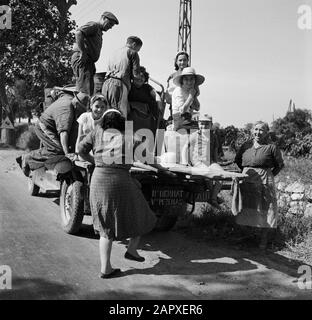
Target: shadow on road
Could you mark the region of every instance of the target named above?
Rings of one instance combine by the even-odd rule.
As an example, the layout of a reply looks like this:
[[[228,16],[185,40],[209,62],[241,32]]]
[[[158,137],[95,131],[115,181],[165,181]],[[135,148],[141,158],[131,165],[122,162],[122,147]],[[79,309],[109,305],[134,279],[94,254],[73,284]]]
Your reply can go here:
[[[74,292],[70,286],[61,284],[62,283],[53,282],[40,278],[13,278],[12,283],[12,289],[0,290],[0,300],[45,300],[49,299],[52,300],[65,299],[69,296]]]
[[[85,224],[83,223],[79,231],[75,236],[84,238],[93,239],[99,240],[99,235],[96,235],[94,231],[93,226],[92,224]]]
[[[204,299],[310,299],[307,292],[298,290],[294,279],[287,279],[281,274],[272,272],[270,268],[298,278],[297,267],[300,263],[272,253],[265,255],[256,249],[252,252],[244,251],[222,246],[215,243],[207,243],[203,241],[193,241],[175,232],[152,232],[141,239],[140,254],[146,258],[146,263],[127,262],[131,267],[127,269],[116,279],[104,280],[118,283],[118,279],[124,278],[129,284],[127,289],[119,287],[111,291],[111,297],[116,296],[120,299],[193,299],[197,300]],[[109,291],[90,293],[82,298],[88,299],[103,299],[110,296]],[[136,281],[133,275],[140,275],[142,280]],[[156,284],[154,276],[158,276]],[[114,249],[111,254],[114,255]]]
[[[58,198],[53,201],[53,202],[57,204],[58,206],[59,204],[59,198],[60,192],[58,191],[49,191],[51,192],[41,193],[41,191],[38,195],[38,197],[45,198]]]
[[[240,250],[211,241],[190,239],[174,232],[152,232],[142,238],[140,248],[146,251],[142,254],[147,257],[149,252],[159,252],[159,261],[150,269],[138,269],[126,271],[126,274],[133,274],[137,273],[142,274],[171,275],[180,275],[209,274],[229,272],[257,270],[258,268],[271,269],[279,271],[292,277],[298,277],[298,269],[302,262],[286,258],[274,252],[269,252],[265,253],[256,248],[251,248],[248,250]]]

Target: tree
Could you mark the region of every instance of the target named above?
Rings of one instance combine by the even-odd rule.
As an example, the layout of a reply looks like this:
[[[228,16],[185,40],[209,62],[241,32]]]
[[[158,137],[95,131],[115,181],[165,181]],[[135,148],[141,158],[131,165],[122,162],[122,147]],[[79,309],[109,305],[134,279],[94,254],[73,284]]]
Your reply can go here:
[[[25,0],[12,0],[8,3],[12,9],[13,15],[13,20],[18,22],[12,25],[12,29],[8,30],[2,30],[0,37],[0,70],[4,71],[6,75],[6,85],[14,87],[17,81],[21,80],[25,82],[26,89],[22,98],[29,101],[34,109],[43,98],[43,89],[59,85],[61,86],[70,83],[72,79],[72,70],[70,64],[71,50],[74,40],[74,34],[75,22],[70,20],[70,14],[68,11],[71,5],[76,4],[76,0],[43,0],[39,1]]]
[[[312,131],[311,123],[312,119],[311,112],[305,109],[296,109],[291,112],[287,112],[284,118],[279,118],[273,122],[273,129],[277,135],[283,135],[287,138],[295,137],[298,132],[304,135],[311,133]]]
[[[294,156],[307,156],[310,154],[312,137],[312,129],[311,125],[312,121],[312,116],[310,111],[305,109],[295,109],[292,111],[288,111],[284,118],[279,118],[273,122],[273,131],[276,133],[278,146],[287,153]]]
[[[246,133],[251,133],[251,131],[253,127],[253,123],[247,123],[246,125],[245,123],[244,130]]]

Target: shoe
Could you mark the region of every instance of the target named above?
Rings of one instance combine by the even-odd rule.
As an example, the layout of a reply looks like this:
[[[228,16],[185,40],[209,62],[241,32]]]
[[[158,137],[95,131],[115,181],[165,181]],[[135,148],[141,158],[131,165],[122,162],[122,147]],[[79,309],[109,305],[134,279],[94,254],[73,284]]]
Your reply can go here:
[[[16,158],[16,161],[22,170],[22,156],[20,156]]]
[[[16,158],[16,161],[20,167],[23,172],[25,176],[29,177],[31,171],[29,166],[27,163],[23,168],[23,156],[20,156]]]
[[[144,262],[145,260],[145,258],[143,257],[136,257],[131,254],[128,252],[126,252],[124,256],[125,258],[131,260],[139,262]]]
[[[121,273],[121,269],[118,268],[114,269],[111,273],[107,274],[105,274],[101,272],[99,276],[100,278],[105,279],[113,278],[114,277]]]
[[[22,170],[25,176],[28,177],[30,176],[30,172],[31,172],[30,168],[27,164],[23,169],[22,167]]]

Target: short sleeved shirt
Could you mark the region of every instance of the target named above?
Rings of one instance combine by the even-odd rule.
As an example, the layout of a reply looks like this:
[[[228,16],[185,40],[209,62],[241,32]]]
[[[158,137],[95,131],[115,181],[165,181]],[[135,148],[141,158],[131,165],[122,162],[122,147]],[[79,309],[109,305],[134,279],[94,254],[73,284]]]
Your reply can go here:
[[[45,126],[49,131],[59,134],[63,131],[67,131],[69,133],[71,129],[74,119],[75,112],[73,107],[72,102],[73,97],[69,95],[64,95],[57,100],[48,107],[41,116],[40,120]]]
[[[49,106],[40,117],[40,121],[43,123],[47,130],[59,135],[64,131],[68,132],[69,138],[68,142],[69,150],[73,152],[77,137],[78,133],[78,124],[76,120],[81,114],[85,109],[80,106],[74,107],[72,103],[73,96],[68,95],[64,95]]]
[[[92,112],[86,112],[81,114],[77,121],[80,125],[82,125],[83,136],[85,136],[90,132],[96,128],[94,127],[100,123],[101,123],[102,119],[96,120],[93,119]]]
[[[100,23],[96,22],[89,22],[77,29],[82,32],[85,38],[84,42],[85,44],[87,54],[93,62],[95,62],[99,59],[102,46],[102,36],[103,30],[102,32]],[[78,48],[77,44],[75,42],[73,50],[75,51],[79,51]]]

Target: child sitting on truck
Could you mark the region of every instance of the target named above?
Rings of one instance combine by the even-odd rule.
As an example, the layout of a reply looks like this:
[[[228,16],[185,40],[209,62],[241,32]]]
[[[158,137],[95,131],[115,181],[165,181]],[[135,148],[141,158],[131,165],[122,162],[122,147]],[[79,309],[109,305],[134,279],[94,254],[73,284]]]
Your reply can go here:
[[[184,145],[182,152],[182,164],[190,164],[194,167],[197,168],[210,170],[212,164],[216,164],[221,159],[218,159],[218,141],[213,133],[212,128],[212,119],[213,118],[209,117],[199,119],[199,130],[192,133],[189,137],[189,143]],[[217,196],[220,191],[223,183],[217,180],[212,181],[210,179],[212,191],[210,201],[211,204],[216,207],[219,207],[217,199]]]

